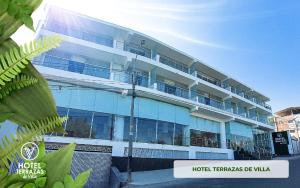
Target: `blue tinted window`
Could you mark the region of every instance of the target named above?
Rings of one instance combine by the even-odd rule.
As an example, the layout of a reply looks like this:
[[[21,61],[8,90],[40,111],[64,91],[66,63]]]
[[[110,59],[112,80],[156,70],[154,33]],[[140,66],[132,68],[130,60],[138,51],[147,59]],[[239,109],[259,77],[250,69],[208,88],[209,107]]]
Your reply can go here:
[[[82,63],[77,62],[73,61],[69,61],[68,70],[69,71],[79,73],[83,73],[83,70],[85,65]]]
[[[128,141],[129,139],[129,133],[130,121],[130,117],[125,117],[124,120],[124,135],[123,139],[124,141]],[[134,123],[132,124],[134,124],[133,128],[132,132],[133,130],[133,139],[135,142],[136,132],[136,118],[134,118]]]
[[[43,66],[45,66],[58,69],[64,70],[68,70],[68,67],[69,61],[65,59],[58,57],[51,56],[49,55],[45,55],[45,60],[44,58]]]
[[[92,126],[91,138],[102,139],[110,140],[112,137],[112,130],[111,132],[112,124],[112,116],[110,115],[105,114],[101,113],[94,113],[94,116]]]
[[[99,77],[106,78],[108,79],[110,75],[109,70],[109,69],[102,67],[95,66],[93,65],[85,64],[85,65],[84,69],[83,74]]]
[[[154,143],[156,143],[156,122],[157,121],[148,119],[144,119],[140,118],[142,119],[138,119],[137,130],[137,142]]]
[[[184,134],[184,125],[179,124],[175,124],[175,128],[174,139],[174,145],[179,145],[179,146],[183,145],[183,141],[184,137],[183,138]]]
[[[52,21],[48,21],[46,26],[45,28],[55,32],[60,33],[65,35],[92,42],[99,44],[104,45],[111,47],[113,47],[113,38],[109,36],[96,33],[94,33],[86,31],[85,30],[84,28],[77,28],[74,26],[67,26],[60,23],[55,23]]]
[[[158,123],[157,134],[158,144],[164,144],[173,145],[173,139],[174,127],[174,123],[159,121]]]
[[[67,136],[70,137],[76,137],[85,138],[89,138],[90,134],[90,130],[92,117],[92,112],[74,109],[70,109],[69,111],[67,124],[66,127]]]

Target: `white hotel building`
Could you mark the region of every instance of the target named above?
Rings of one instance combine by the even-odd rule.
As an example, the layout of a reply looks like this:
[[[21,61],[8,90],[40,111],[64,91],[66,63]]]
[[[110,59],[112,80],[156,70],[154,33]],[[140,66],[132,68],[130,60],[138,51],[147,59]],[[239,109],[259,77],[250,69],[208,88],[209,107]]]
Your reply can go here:
[[[67,135],[52,134],[45,137],[47,142],[69,143],[74,142],[81,144],[105,146],[112,146],[112,157],[127,157],[127,152],[131,94],[131,72],[135,69],[137,76],[137,84],[136,89],[134,143],[133,157],[142,158],[169,159],[234,159],[234,150],[241,148],[250,153],[260,149],[271,151],[271,143],[270,132],[274,131],[274,126],[268,122],[268,116],[272,115],[271,107],[267,103],[270,99],[263,94],[218,70],[183,52],[142,33],[126,28],[55,7],[47,7],[45,18],[39,22],[37,38],[48,35],[62,35],[63,41],[59,47],[44,54],[33,61],[38,70],[45,76],[54,95],[59,113],[63,116],[68,116],[68,120],[64,125]],[[141,40],[146,42],[141,46]]]

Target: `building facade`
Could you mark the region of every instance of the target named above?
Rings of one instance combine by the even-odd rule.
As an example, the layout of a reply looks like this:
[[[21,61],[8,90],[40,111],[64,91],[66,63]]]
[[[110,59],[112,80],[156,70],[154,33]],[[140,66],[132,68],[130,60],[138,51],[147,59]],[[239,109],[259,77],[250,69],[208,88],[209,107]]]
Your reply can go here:
[[[233,151],[240,147],[250,152],[258,148],[271,150],[270,135],[275,126],[268,122],[268,116],[272,115],[271,107],[266,104],[269,98],[246,85],[207,65],[195,58],[155,39],[138,32],[109,23],[55,7],[49,7],[45,9],[46,15],[44,19],[40,21],[37,31],[37,37],[57,34],[62,36],[63,42],[59,47],[40,56],[33,61],[36,67],[46,78],[55,98],[59,115],[68,116],[68,120],[64,125],[67,135],[50,134],[44,139],[49,142],[59,142],[63,143],[74,142],[81,144],[100,145],[112,146],[112,156],[127,157],[128,146],[131,93],[131,72],[135,72],[137,76],[136,97],[134,114],[135,118],[133,153],[133,157],[152,158],[187,159],[233,159]]]
[[[287,131],[295,138],[299,138],[300,133],[299,129],[299,125],[300,126],[298,122],[300,122],[300,107],[290,107],[275,113],[276,115],[275,119],[276,127],[276,131],[280,132],[281,131]]]

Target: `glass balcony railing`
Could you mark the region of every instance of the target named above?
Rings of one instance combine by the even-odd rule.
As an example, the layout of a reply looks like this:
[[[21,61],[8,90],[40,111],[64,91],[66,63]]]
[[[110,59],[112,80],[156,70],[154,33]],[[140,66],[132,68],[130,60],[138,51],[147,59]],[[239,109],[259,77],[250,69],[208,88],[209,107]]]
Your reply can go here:
[[[222,85],[220,81],[216,79],[200,73],[199,74],[198,72],[197,77],[201,79],[217,86],[222,87]]]
[[[118,71],[114,71],[113,74],[113,80],[126,83],[131,84],[132,84],[132,74],[130,72]],[[148,79],[149,81],[148,77],[141,75],[136,75],[136,84],[140,86],[147,87],[148,87]]]
[[[184,98],[189,99],[189,91],[186,89],[181,88],[177,86],[170,85],[160,81],[156,81],[157,86],[157,90],[170,94]]]
[[[219,109],[223,110],[225,109],[223,103],[214,99],[210,98],[200,95],[196,96],[198,97],[198,102],[202,104],[208,105]]]
[[[69,71],[92,76],[109,79],[110,75],[109,67],[102,65],[101,66],[102,62],[101,63],[100,61],[98,66],[94,61],[93,64],[89,64],[89,61],[85,62],[84,63],[75,61],[68,58],[67,58],[46,54],[43,59],[39,57],[34,59],[33,62],[34,64],[41,65],[52,68]]]
[[[132,43],[125,43],[124,50],[135,54],[149,58],[151,58],[151,50],[140,46],[136,44]]]
[[[187,65],[184,65],[184,64],[177,61],[173,59],[166,56],[160,54],[159,62],[163,63],[164,64],[174,68],[178,70],[182,71],[186,73],[188,73],[188,69]]]

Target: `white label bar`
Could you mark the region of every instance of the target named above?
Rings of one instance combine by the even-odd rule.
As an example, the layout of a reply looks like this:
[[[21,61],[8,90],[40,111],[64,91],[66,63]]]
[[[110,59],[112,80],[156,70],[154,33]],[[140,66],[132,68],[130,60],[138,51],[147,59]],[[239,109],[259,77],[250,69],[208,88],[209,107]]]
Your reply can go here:
[[[175,160],[174,163],[174,177],[177,178],[289,178],[289,162],[286,160],[271,160],[261,161],[263,160],[255,161],[250,160],[244,161],[234,161],[206,160]]]

